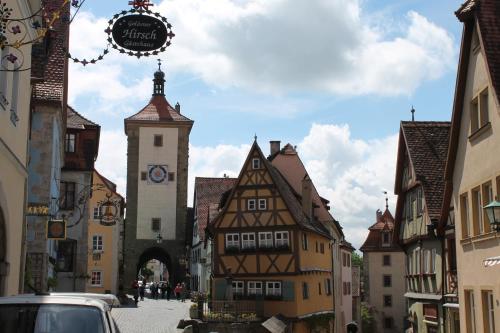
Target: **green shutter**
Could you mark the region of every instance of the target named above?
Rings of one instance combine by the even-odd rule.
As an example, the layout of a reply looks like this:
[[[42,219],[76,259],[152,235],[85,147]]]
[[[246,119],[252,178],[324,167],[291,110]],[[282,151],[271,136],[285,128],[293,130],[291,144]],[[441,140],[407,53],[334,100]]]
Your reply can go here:
[[[225,299],[226,291],[226,284],[227,284],[225,279],[218,279],[214,280],[214,290],[215,288],[214,296],[214,300],[223,300]]]
[[[285,301],[293,301],[295,300],[294,283],[293,281],[283,281],[282,284],[282,299]]]

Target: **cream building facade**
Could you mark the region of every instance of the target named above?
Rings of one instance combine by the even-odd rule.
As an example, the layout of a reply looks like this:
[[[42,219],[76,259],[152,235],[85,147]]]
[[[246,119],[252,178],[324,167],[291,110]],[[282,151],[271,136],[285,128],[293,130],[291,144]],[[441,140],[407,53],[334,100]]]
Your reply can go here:
[[[393,332],[402,332],[404,328],[405,306],[406,308],[405,300],[402,296],[405,292],[405,279],[403,267],[405,266],[405,255],[402,249],[393,242],[394,219],[387,206],[383,214],[379,209],[376,213],[376,222],[368,229],[370,230],[366,240],[360,249],[363,253],[364,279],[364,289],[367,302],[373,310],[373,315],[375,323],[375,331],[372,333]],[[384,303],[386,297],[391,297],[391,306],[386,306]]]
[[[500,332],[500,264],[488,266],[488,258],[500,255],[500,233],[490,226],[484,207],[500,195],[500,109],[499,105],[500,79],[500,59],[497,50],[500,39],[498,33],[500,29],[500,2],[491,0],[465,2],[455,14],[464,25],[452,120],[452,128],[446,173],[448,203],[451,198],[456,223],[456,247],[458,278],[458,291],[460,319],[460,332]]]
[[[6,68],[10,70],[19,69],[18,71],[0,71],[0,218],[0,296],[16,294],[23,291],[23,280],[25,249],[24,243],[25,227],[26,190],[28,173],[27,168],[27,148],[29,127],[31,88],[30,82],[31,76],[29,70],[22,70],[31,68],[31,44],[27,44],[17,49],[7,46],[1,51],[2,69]],[[6,7],[12,9],[11,18],[28,17],[38,10],[36,2],[32,4],[24,0],[6,1]],[[26,31],[26,39],[33,40],[37,37],[36,32],[29,24],[22,28]],[[8,31],[5,35],[7,44],[14,44],[20,37]],[[16,59],[8,60],[9,54],[13,55]],[[24,60],[21,65],[21,54]]]
[[[118,291],[118,279],[119,265],[122,260],[122,241],[120,233],[123,229],[124,198],[116,192],[116,185],[94,170],[93,175],[93,194],[89,201],[88,238],[88,248],[90,249],[88,257],[88,266],[87,271],[90,277],[87,283],[86,291],[93,293],[111,293],[116,294]]]

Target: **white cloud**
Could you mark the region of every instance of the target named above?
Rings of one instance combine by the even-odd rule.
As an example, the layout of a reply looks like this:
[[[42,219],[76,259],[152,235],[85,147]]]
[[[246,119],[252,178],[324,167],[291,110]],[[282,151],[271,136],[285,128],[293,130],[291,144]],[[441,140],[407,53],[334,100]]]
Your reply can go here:
[[[308,134],[298,145],[299,154],[304,163],[320,194],[331,201],[332,213],[335,218],[340,221],[347,239],[357,248],[362,244],[368,232],[367,228],[375,222],[375,210],[384,208],[384,190],[388,191],[391,210],[394,214],[395,198],[392,194],[395,171],[397,144],[397,134],[385,138],[366,141],[352,138],[348,126],[313,124]],[[221,177],[225,174],[231,177],[237,177],[251,145],[218,145],[214,147],[206,146],[201,147],[190,145],[188,196],[189,205],[192,204],[195,177]],[[126,138],[121,131],[102,131],[101,136],[100,153],[96,166],[98,171],[111,180],[117,183],[119,192],[125,195],[126,177]],[[262,144],[262,150],[267,148]]]
[[[118,193],[125,197],[126,193],[127,154],[127,139],[123,131],[117,130],[104,130],[100,132],[99,152],[95,167],[98,172],[116,184]]]
[[[187,72],[216,87],[238,87],[266,93],[285,93],[297,91],[323,91],[346,95],[362,95],[367,94],[390,95],[412,94],[423,82],[438,78],[453,67],[456,53],[452,37],[445,30],[412,10],[400,22],[391,17],[387,18],[395,27],[390,34],[373,24],[369,13],[363,13],[360,0],[253,0],[241,1],[219,0],[168,0],[153,8],[166,16],[173,25],[175,35],[172,46],[161,57],[167,59],[167,70],[171,72]],[[111,51],[99,65],[83,67],[71,65],[72,84],[70,98],[93,93],[104,101],[116,103],[125,96],[134,97],[138,91],[140,99],[149,94],[151,87],[142,85],[149,79],[154,59],[140,60]],[[106,43],[104,31],[108,20],[80,11],[71,29],[71,52],[80,57],[90,57],[99,53]],[[146,76],[138,64],[149,65]]]
[[[340,221],[347,239],[357,248],[362,244],[368,232],[367,228],[375,222],[375,210],[384,208],[384,198],[383,191],[387,191],[389,195],[389,202],[392,214],[395,206],[395,198],[392,194],[395,172],[397,145],[397,134],[385,138],[366,141],[352,138],[348,125],[327,125],[313,124],[309,133],[298,146],[300,155],[312,179],[321,195],[331,201],[332,213],[335,218]]]

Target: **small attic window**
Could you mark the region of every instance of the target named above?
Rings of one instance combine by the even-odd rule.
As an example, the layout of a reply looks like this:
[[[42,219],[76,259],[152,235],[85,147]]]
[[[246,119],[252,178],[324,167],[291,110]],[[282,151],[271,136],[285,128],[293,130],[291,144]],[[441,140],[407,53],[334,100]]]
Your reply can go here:
[[[259,158],[253,158],[252,163],[252,169],[260,169],[261,167],[261,162]]]
[[[383,232],[382,235],[382,246],[390,246],[390,232]]]

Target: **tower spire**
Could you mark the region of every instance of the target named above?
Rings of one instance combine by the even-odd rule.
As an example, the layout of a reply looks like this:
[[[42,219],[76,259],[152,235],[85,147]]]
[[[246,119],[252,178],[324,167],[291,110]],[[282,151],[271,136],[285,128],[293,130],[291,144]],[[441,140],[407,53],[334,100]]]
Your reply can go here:
[[[415,110],[413,106],[413,104],[410,112],[412,113],[412,122],[416,121],[415,120],[414,115],[415,114]]]
[[[387,211],[388,209],[388,200],[387,191],[382,192],[385,194],[386,208]]]
[[[158,70],[154,73],[154,77],[153,81],[154,83],[154,87],[153,96],[164,96],[164,85],[165,81],[164,77],[165,75],[163,71],[161,69],[161,59],[158,59]]]

